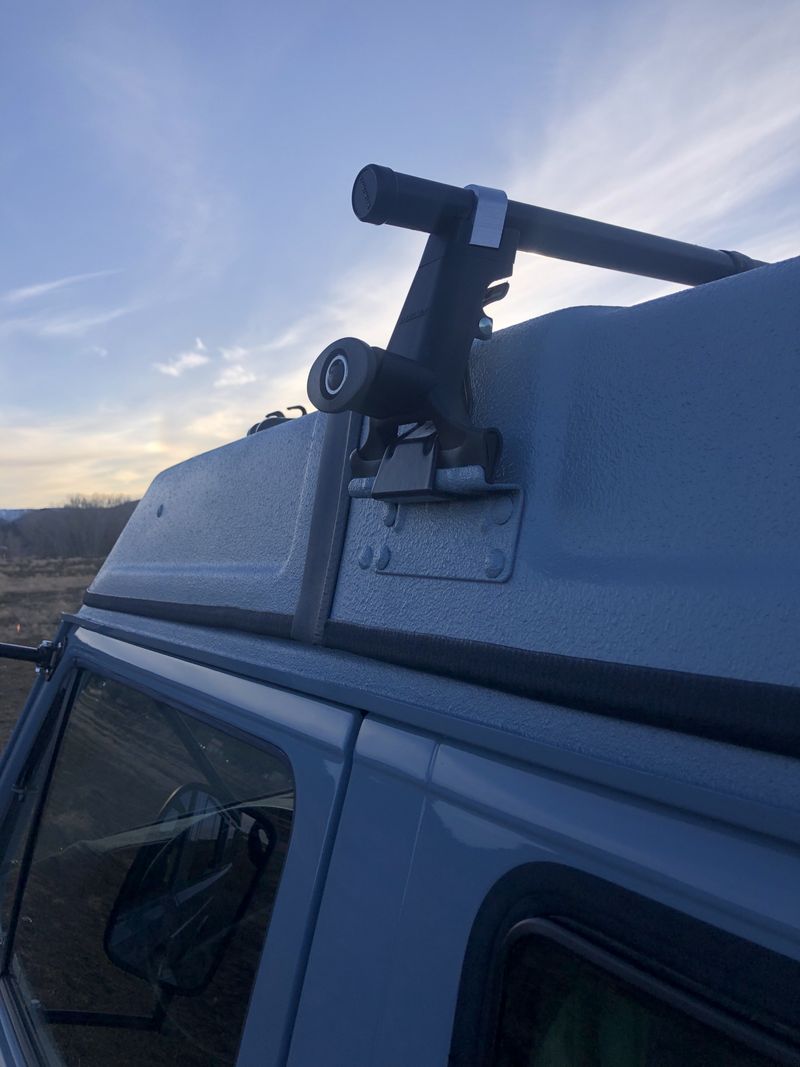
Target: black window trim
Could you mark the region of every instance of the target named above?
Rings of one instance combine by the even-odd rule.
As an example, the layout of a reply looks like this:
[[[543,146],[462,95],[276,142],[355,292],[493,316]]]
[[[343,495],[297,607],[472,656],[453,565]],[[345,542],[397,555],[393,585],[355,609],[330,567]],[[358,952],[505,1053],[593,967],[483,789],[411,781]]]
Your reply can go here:
[[[8,929],[3,931],[2,951],[0,955],[0,983],[7,987],[14,986],[10,972],[15,935],[42,814],[50,789],[55,767],[72,706],[80,690],[83,673],[75,668],[67,682],[57,693],[42,722],[14,787],[14,795],[20,791],[26,796],[32,788],[31,784],[43,765],[41,784],[33,790],[34,806],[20,862],[20,869],[9,916]],[[3,824],[8,825],[16,817],[10,805],[3,813]]]
[[[547,937],[626,982],[784,1065],[800,1066],[800,1014],[784,1008],[790,997],[800,1006],[800,963],[658,902],[579,869],[552,862],[534,862],[511,870],[491,888],[476,916],[465,952],[454,1022],[449,1067],[491,1067],[502,1003],[504,970],[509,950],[521,937]],[[779,1020],[759,1018],[747,1009],[747,1002],[725,964],[724,953],[733,951],[747,958],[743,970],[749,979],[748,963],[775,963],[767,981],[783,1011]],[[702,964],[697,975],[669,959],[672,935],[690,939]],[[664,942],[665,952],[655,951],[653,934],[643,935],[645,929],[659,929],[659,945]],[[709,971],[720,981],[708,982]]]

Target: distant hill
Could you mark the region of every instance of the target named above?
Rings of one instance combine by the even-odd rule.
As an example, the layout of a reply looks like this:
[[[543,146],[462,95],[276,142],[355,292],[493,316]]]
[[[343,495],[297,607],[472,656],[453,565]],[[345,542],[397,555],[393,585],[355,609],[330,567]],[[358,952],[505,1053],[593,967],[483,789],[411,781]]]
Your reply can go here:
[[[16,511],[9,509],[0,512],[0,558],[30,557],[51,558],[104,557],[110,551],[138,502],[130,501],[109,506],[95,506],[85,500],[77,506]],[[17,516],[9,519],[8,515]]]
[[[15,520],[25,513],[29,509],[0,509],[0,521],[10,522]]]

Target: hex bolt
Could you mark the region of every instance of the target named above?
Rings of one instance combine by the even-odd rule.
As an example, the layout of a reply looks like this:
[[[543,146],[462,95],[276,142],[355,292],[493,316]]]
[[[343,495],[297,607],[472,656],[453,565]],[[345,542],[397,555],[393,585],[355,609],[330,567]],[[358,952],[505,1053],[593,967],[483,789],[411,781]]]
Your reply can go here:
[[[364,546],[361,550],[358,556],[358,563],[359,567],[365,570],[371,566],[373,558],[373,550],[371,546]]]
[[[375,562],[375,568],[380,571],[384,570],[388,565],[391,558],[391,553],[389,547],[384,544],[381,548],[378,556]]]
[[[396,503],[387,502],[385,506],[383,517],[384,524],[388,527],[393,527],[397,519],[398,507]]]
[[[504,553],[498,549],[490,549],[487,553],[485,559],[485,573],[487,578],[495,578],[499,576],[504,569],[506,561]]]
[[[514,510],[514,502],[511,496],[504,495],[493,497],[491,507],[492,521],[498,525],[503,525],[508,522],[512,515]]]

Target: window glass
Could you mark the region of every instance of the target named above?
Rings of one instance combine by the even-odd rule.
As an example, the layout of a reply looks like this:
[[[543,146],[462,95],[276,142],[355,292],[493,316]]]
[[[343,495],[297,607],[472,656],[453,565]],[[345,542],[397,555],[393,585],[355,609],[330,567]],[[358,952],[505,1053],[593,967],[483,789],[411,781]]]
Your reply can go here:
[[[494,1067],[706,1067],[723,1064],[727,1067],[765,1067],[776,1062],[741,1045],[733,1039],[626,982],[549,938],[530,936],[516,941],[510,948],[503,977],[503,995],[492,1063]]]
[[[292,771],[283,753],[214,727],[114,681],[87,676],[70,713],[44,803],[13,934],[12,979],[46,1058],[81,1067],[176,1064],[199,1067],[233,1064],[289,840],[294,804]]]

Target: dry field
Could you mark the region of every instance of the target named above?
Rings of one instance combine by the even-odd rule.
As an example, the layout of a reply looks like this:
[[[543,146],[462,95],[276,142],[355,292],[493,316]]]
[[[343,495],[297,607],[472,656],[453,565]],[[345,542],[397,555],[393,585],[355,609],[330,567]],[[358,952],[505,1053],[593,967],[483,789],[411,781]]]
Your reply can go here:
[[[42,559],[21,558],[12,560],[0,560],[0,641],[32,645],[53,637],[62,612],[73,612],[80,606],[83,593],[102,563],[102,559]],[[0,659],[0,752],[6,742],[35,677],[33,664]]]

